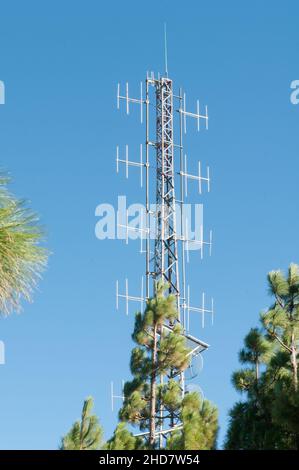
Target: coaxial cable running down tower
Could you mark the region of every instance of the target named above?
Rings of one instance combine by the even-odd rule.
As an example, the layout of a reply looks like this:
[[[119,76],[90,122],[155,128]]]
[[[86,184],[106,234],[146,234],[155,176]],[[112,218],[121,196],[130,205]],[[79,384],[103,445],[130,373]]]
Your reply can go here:
[[[199,250],[202,259],[206,246],[211,255],[212,234],[210,230],[208,239],[204,239],[203,220],[195,229],[195,235],[191,235],[185,200],[188,192],[188,182],[192,180],[198,183],[198,190],[201,195],[204,184],[210,191],[210,172],[208,167],[204,177],[198,161],[198,174],[191,174],[187,168],[187,157],[184,152],[183,143],[183,136],[186,132],[188,119],[194,120],[199,132],[202,122],[208,130],[208,110],[206,105],[201,113],[198,100],[194,113],[186,109],[186,96],[180,88],[178,94],[174,93],[173,81],[168,77],[167,60],[165,76],[155,76],[153,72],[146,74],[144,94],[144,83],[140,83],[140,97],[134,98],[130,96],[128,83],[126,83],[123,94],[119,83],[117,89],[117,109],[123,101],[127,113],[129,115],[131,105],[139,106],[141,125],[145,120],[145,156],[141,143],[139,160],[130,160],[128,146],[125,147],[125,156],[121,158],[121,152],[117,146],[116,163],[118,173],[121,165],[125,165],[125,174],[128,178],[129,167],[139,168],[141,187],[145,181],[145,210],[139,227],[130,226],[128,214],[125,223],[120,226],[126,231],[127,243],[132,230],[139,235],[142,248],[145,242],[145,250],[141,250],[145,255],[145,293],[143,278],[139,295],[130,295],[127,278],[125,284],[125,291],[120,292],[118,280],[116,292],[117,308],[119,307],[119,300],[125,300],[127,314],[130,301],[140,303],[141,309],[145,301],[154,295],[156,282],[161,280],[167,284],[169,293],[175,295],[178,314],[178,318],[192,358],[189,368],[178,377],[183,397],[188,390],[185,380],[192,378],[198,373],[196,364],[201,364],[201,353],[210,346],[190,333],[190,314],[201,314],[203,327],[206,315],[210,315],[212,323],[214,311],[212,298],[208,308],[203,293],[201,305],[193,307],[190,303],[190,290],[187,282],[186,263],[189,259],[189,250]],[[156,433],[157,442],[162,443],[180,424],[175,424],[166,429],[160,428]],[[174,325],[168,324],[164,328],[171,329]],[[112,394],[112,401],[120,396]],[[155,132],[150,133],[154,127]],[[123,392],[119,395],[123,398]]]

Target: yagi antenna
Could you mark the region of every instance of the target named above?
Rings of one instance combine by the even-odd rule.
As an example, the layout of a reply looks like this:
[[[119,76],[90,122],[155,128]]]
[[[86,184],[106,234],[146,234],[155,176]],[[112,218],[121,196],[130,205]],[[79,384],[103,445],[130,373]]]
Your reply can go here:
[[[210,173],[209,166],[207,166],[207,175],[206,177],[202,176],[201,167],[201,163],[202,162],[198,161],[198,175],[196,175],[188,173],[187,166],[187,156],[185,153],[184,160],[184,170],[179,172],[180,175],[184,177],[185,187],[185,195],[187,198],[188,194],[188,179],[198,181],[198,190],[199,194],[202,194],[202,182],[206,182],[207,184],[207,191],[210,192]]]
[[[128,179],[129,175],[129,166],[139,167],[140,169],[140,186],[143,187],[143,171],[146,165],[147,164],[143,162],[143,147],[141,143],[140,146],[140,158],[139,162],[129,160],[129,148],[127,144],[125,146],[125,158],[120,158],[119,153],[119,146],[116,147],[116,171],[118,174],[119,170],[119,165],[120,163],[125,165],[125,171],[126,179]]]
[[[197,100],[197,107],[196,112],[191,112],[186,110],[186,95],[184,92],[182,99],[182,107],[180,107],[179,111],[183,117],[183,121],[184,133],[186,135],[187,131],[186,117],[194,118],[197,122],[197,130],[200,131],[200,120],[205,120],[205,125],[207,131],[208,129],[208,108],[206,104],[205,109],[205,114],[201,114],[200,109],[199,100]]]
[[[129,212],[127,208],[126,210],[126,214],[125,223],[123,224],[118,223],[117,226],[118,228],[125,229],[126,232],[125,241],[127,245],[129,242],[129,233],[133,233],[137,234],[136,237],[137,240],[138,236],[140,237],[141,241],[141,253],[142,251],[142,239],[146,237],[149,233],[149,228],[144,228],[143,226],[143,222],[144,214],[141,215],[141,225],[140,227],[132,225],[129,222]]]
[[[113,413],[114,409],[114,400],[117,399],[121,399],[123,403],[125,399],[124,392],[124,380],[122,380],[121,393],[122,394],[115,394],[114,391],[114,384],[112,380],[111,383],[110,389],[111,399],[111,410]]]
[[[211,321],[213,325],[214,317],[214,301],[212,297],[211,302],[211,306],[210,308],[206,308],[205,299],[205,293],[202,293],[202,297],[201,306],[197,307],[191,306],[190,303],[190,288],[188,284],[187,291],[187,303],[186,307],[187,311],[187,323],[186,328],[188,332],[190,328],[190,312],[193,312],[200,313],[202,317],[201,316],[202,323],[201,325],[203,329],[205,325],[205,315],[206,313],[211,314]]]
[[[140,119],[141,125],[143,122],[143,106],[146,102],[143,97],[143,85],[141,81],[140,84],[140,99],[138,98],[133,98],[129,96],[129,86],[128,82],[126,82],[125,89],[125,95],[121,95],[120,92],[120,83],[118,83],[117,88],[117,109],[120,109],[120,100],[124,100],[126,104],[126,114],[129,115],[130,113],[130,103],[134,103],[140,105]]]
[[[143,311],[144,303],[146,299],[144,295],[144,287],[143,276],[141,279],[141,295],[139,296],[134,296],[129,294],[129,285],[127,277],[125,280],[125,293],[123,294],[119,293],[119,283],[120,282],[116,281],[116,308],[118,311],[119,307],[119,299],[125,299],[125,304],[126,308],[125,309],[126,315],[129,315],[129,301],[131,301],[136,302],[140,304],[140,312],[142,312]]]
[[[209,240],[204,239],[203,224],[200,225],[199,238],[189,238],[188,223],[188,217],[185,218],[185,223],[183,227],[183,232],[179,240],[183,242],[184,247],[182,248],[186,251],[187,257],[187,263],[189,263],[189,251],[192,251],[194,248],[191,247],[198,247],[200,254],[202,260],[204,256],[204,247],[207,246],[209,247],[209,255],[212,256],[212,230],[209,231]]]

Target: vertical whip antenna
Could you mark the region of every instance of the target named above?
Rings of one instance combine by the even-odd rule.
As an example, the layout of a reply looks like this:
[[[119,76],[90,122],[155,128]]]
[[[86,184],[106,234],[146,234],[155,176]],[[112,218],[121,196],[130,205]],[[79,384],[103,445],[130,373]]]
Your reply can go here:
[[[165,74],[167,78],[168,76],[168,60],[167,43],[167,25],[165,21],[164,26],[164,50],[165,68]]]

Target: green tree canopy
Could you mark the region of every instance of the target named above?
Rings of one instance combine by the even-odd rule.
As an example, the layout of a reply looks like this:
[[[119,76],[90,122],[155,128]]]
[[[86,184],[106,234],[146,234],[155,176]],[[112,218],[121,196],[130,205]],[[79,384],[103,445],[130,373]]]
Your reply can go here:
[[[142,448],[143,443],[141,439],[136,437],[126,428],[126,424],[123,422],[119,423],[111,439],[105,444],[104,448],[108,450],[134,450]]]
[[[188,367],[190,360],[190,351],[187,347],[184,332],[177,319],[176,298],[172,295],[165,296],[166,286],[159,282],[156,286],[155,296],[147,301],[145,311],[136,313],[134,331],[132,337],[137,346],[132,350],[130,366],[133,379],[124,385],[124,402],[119,414],[120,420],[138,428],[140,433],[144,433],[143,440],[134,441],[133,437],[124,426],[118,427],[109,445],[122,449],[131,444],[135,448],[149,448],[164,447],[163,438],[157,438],[157,433],[161,428],[181,426],[179,430],[173,431],[173,435],[168,440],[174,448],[195,449],[213,447],[215,443],[217,431],[217,411],[206,401],[202,404],[199,397],[196,393],[188,394],[182,399],[181,373]]]
[[[38,217],[26,205],[25,201],[17,199],[8,192],[6,186],[8,182],[8,178],[0,177],[0,312],[5,315],[20,310],[20,306],[22,298],[30,300],[35,287],[42,271],[46,265],[47,257],[46,250],[40,244],[42,237],[42,231],[38,223]]]
[[[215,449],[218,430],[218,411],[215,406],[211,404],[208,400],[202,400],[197,392],[186,393],[181,405],[181,413],[182,429],[173,433],[173,434],[168,441],[167,448],[171,450],[208,450]]]
[[[103,432],[96,415],[92,414],[93,406],[93,397],[88,397],[84,402],[81,416],[81,420],[75,422],[68,433],[62,438],[60,449],[63,450],[99,450],[102,444]]]
[[[280,271],[273,271],[268,274],[269,294],[274,297],[274,302],[267,311],[263,312],[261,316],[262,329],[251,329],[244,342],[244,347],[239,354],[240,363],[246,366],[233,374],[232,379],[235,388],[245,396],[245,400],[234,405],[229,414],[230,420],[225,445],[227,449],[299,449],[299,404],[298,381],[298,349],[299,333],[298,329],[299,295],[299,269],[297,265],[291,264],[286,276]]]

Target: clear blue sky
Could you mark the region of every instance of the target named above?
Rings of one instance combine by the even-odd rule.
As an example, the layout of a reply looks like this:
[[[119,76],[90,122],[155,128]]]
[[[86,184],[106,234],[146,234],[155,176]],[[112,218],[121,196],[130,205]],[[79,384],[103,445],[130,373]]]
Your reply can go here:
[[[238,366],[237,353],[249,328],[257,324],[259,312],[270,303],[265,281],[268,270],[287,267],[291,261],[299,262],[298,243],[298,135],[299,107],[290,104],[290,82],[298,77],[299,2],[190,1],[170,4],[164,1],[141,2],[57,1],[0,1],[0,79],[6,84],[6,104],[0,107],[0,164],[15,178],[11,189],[19,196],[29,199],[31,205],[41,216],[48,233],[48,246],[52,253],[48,269],[32,304],[24,304],[24,313],[1,320],[0,337],[6,344],[6,366],[0,366],[0,447],[4,449],[57,448],[60,438],[80,414],[83,398],[94,395],[98,415],[109,437],[116,423],[117,415],[111,413],[109,390],[111,380],[118,382],[129,377],[128,366],[133,318],[115,310],[115,280],[129,277],[132,286],[139,281],[143,265],[133,242],[128,248],[120,241],[98,241],[94,234],[96,206],[102,202],[116,203],[117,194],[126,194],[133,200],[140,197],[137,175],[127,182],[115,174],[115,145],[133,141],[141,138],[139,121],[117,113],[115,106],[116,83],[128,80],[134,89],[148,70],[163,71],[163,21],[168,22],[169,71],[178,86],[184,86],[189,100],[198,98],[209,105],[210,128],[207,134],[189,133],[194,163],[199,158],[212,169],[212,193],[204,199],[206,225],[213,227],[215,244],[212,257],[200,263],[195,254],[190,265],[193,291],[203,289],[215,298],[216,315],[214,326],[195,332],[212,346],[205,356],[205,369],[198,380],[206,396],[219,406],[221,428],[220,443],[224,435],[228,411],[237,397],[230,384],[231,373]]]

